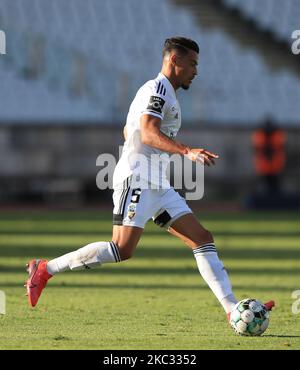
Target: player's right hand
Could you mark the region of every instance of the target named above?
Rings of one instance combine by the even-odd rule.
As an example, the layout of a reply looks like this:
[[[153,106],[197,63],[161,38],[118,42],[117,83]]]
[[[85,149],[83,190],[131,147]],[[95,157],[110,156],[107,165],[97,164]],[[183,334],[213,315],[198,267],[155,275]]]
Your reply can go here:
[[[214,165],[215,165],[215,159],[219,158],[219,156],[217,154],[210,152],[205,149],[201,148],[197,149],[190,149],[187,154],[184,155],[190,159],[190,160],[199,162],[203,164],[204,165],[209,165],[207,166]]]

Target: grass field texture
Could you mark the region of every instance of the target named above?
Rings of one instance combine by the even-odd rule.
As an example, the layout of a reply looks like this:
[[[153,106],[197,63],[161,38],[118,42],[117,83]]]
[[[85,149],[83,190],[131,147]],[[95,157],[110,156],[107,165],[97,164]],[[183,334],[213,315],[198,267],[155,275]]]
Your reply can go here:
[[[224,311],[199,275],[192,252],[177,239],[149,222],[133,259],[114,265],[106,265],[90,271],[67,272],[57,275],[50,281],[35,309],[29,308],[23,285],[26,279],[25,264],[33,257],[50,259],[95,241],[111,241],[111,214],[102,212],[10,212],[0,213],[0,289],[6,293],[6,314],[0,317],[0,349],[205,349],[300,349],[300,314],[292,314],[292,305],[297,306],[291,292],[300,289],[300,215],[296,213],[234,213],[230,214],[210,213],[199,217],[204,226],[213,233],[219,254],[229,273],[237,299],[252,297],[265,301],[271,299],[276,301],[276,308],[271,314],[270,326],[262,337],[241,337],[236,335],[228,325]]]

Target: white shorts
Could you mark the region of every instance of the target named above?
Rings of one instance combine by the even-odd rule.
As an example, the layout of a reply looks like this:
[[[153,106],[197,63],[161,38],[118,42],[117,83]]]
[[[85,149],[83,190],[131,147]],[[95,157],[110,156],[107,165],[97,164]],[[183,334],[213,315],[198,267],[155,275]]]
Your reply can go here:
[[[180,217],[193,212],[188,206],[185,199],[178,194],[173,188],[155,190],[149,189],[131,188],[129,178],[125,180],[124,187],[122,188],[115,189],[113,193],[113,201],[114,205],[113,214],[113,224],[118,225],[135,226],[143,229],[148,220],[152,218],[157,225],[167,228],[176,220]]]

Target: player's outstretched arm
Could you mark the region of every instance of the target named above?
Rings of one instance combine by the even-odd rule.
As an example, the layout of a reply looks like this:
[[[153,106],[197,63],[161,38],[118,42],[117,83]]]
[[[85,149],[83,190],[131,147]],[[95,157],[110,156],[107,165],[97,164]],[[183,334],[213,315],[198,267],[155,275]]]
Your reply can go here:
[[[161,123],[161,119],[157,117],[150,115],[144,114],[141,118],[140,124],[141,130],[141,139],[142,143],[167,152],[185,155],[192,161],[198,161],[206,165],[216,164],[214,160],[219,157],[217,154],[210,152],[203,148],[199,149],[193,149],[183,144],[178,141],[171,139],[166,135],[160,131]]]

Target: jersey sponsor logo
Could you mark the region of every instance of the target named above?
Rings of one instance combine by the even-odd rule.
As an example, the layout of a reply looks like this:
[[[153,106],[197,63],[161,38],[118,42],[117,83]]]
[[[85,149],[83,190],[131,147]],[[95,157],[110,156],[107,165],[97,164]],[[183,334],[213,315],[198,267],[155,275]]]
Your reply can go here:
[[[147,109],[148,110],[152,111],[156,113],[162,114],[162,109],[165,103],[165,100],[160,97],[156,96],[151,96],[148,104]]]
[[[171,111],[174,115],[175,112],[174,118],[177,119],[178,119],[178,110],[176,109],[177,108],[173,106],[171,109]]]

